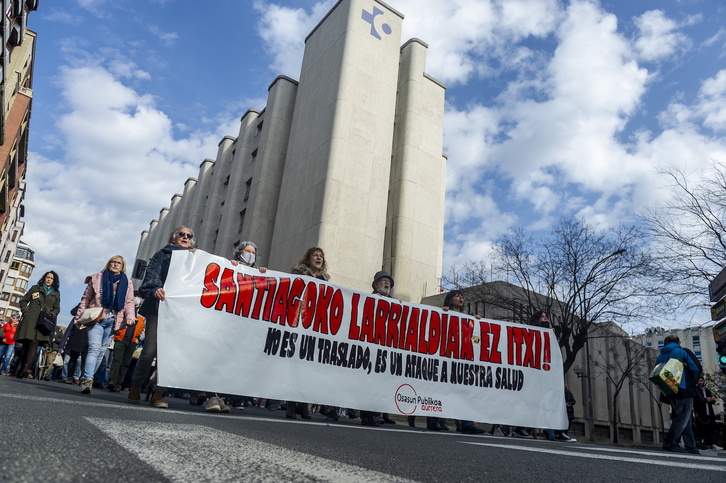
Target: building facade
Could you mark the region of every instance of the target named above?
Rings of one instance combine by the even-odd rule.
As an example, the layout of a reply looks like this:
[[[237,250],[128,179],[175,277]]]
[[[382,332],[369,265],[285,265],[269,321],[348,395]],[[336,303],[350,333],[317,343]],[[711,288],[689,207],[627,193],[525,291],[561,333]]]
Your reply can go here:
[[[258,244],[258,263],[276,270],[288,271],[309,247],[318,246],[324,249],[333,283],[368,291],[374,273],[384,268],[393,274],[400,299],[415,301],[438,291],[442,266],[445,170],[443,147],[444,86],[424,72],[427,44],[415,38],[401,45],[402,14],[382,2],[367,0],[340,0],[307,37],[299,82],[281,75],[269,85],[267,104],[262,110],[248,110],[242,117],[238,136],[222,138],[215,158],[202,161],[197,179],[187,179],[182,194],[176,194],[142,234],[133,278],[141,278],[145,262],[167,242],[170,232],[180,224],[194,229],[198,248],[230,258],[236,244],[245,239]]]
[[[15,314],[20,314],[20,301],[32,284],[31,279],[33,271],[35,267],[33,248],[19,240],[13,255],[8,272],[3,283],[0,287],[0,318],[7,318]]]
[[[32,10],[36,10],[38,2],[29,0],[2,0],[3,14],[1,26],[3,41],[0,64],[0,166],[0,287],[4,287],[14,255],[23,232],[23,201],[24,197],[30,120],[33,94],[32,85],[36,38],[36,34],[26,28],[28,14]]]

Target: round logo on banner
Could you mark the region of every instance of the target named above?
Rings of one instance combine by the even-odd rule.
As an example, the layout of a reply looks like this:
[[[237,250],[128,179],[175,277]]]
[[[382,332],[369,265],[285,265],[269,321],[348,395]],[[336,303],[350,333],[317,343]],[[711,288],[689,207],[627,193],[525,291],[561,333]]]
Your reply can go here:
[[[413,414],[417,408],[417,394],[414,388],[408,384],[399,385],[395,395],[395,402],[400,413],[405,414]]]

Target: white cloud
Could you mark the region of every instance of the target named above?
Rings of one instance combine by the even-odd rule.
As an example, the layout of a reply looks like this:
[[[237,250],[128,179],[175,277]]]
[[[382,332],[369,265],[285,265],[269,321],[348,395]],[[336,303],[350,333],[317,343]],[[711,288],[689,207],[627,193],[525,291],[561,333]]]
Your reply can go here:
[[[691,42],[687,36],[676,31],[679,26],[675,21],[667,17],[662,10],[652,10],[644,13],[633,20],[640,33],[634,44],[636,50],[644,61],[656,61],[673,56],[683,50],[690,48]],[[699,21],[699,17],[691,17],[684,23],[691,24]]]
[[[57,137],[40,152],[30,152],[28,161],[26,215],[32,222],[27,225],[24,240],[36,249],[39,269],[54,269],[64,274],[65,293],[79,298],[82,290],[78,284],[87,275],[100,270],[111,255],[119,253],[126,257],[129,266],[133,265],[140,234],[162,206],[168,206],[172,193],[180,192],[187,177],[197,177],[200,162],[215,152],[220,138],[219,133],[188,132],[184,138],[174,138],[171,119],[155,107],[153,97],[136,91],[125,85],[109,70],[96,65],[63,69],[58,77],[68,110],[57,119]]]
[[[151,33],[158,37],[166,46],[170,46],[174,44],[179,37],[178,33],[172,32],[163,32],[159,27],[155,26],[151,26],[149,29]]]

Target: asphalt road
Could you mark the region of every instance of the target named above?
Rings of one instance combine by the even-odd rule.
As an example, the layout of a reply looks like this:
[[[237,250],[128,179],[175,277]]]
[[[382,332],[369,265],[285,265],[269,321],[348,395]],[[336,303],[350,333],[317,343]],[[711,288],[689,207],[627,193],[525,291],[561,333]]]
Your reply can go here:
[[[282,482],[414,481],[429,482],[452,481],[585,481],[589,482],[660,481],[726,482],[726,456],[705,450],[702,456],[667,453],[660,450],[481,436],[431,432],[421,428],[410,428],[403,422],[378,428],[362,427],[359,420],[326,421],[319,414],[311,421],[287,420],[283,411],[272,412],[254,407],[223,414],[206,413],[201,406],[190,406],[187,400],[171,398],[169,410],[126,404],[126,393],[114,393],[95,389],[91,395],[81,395],[79,387],[51,382],[21,380],[0,376],[0,444],[0,481],[23,482],[180,482],[267,481]]]

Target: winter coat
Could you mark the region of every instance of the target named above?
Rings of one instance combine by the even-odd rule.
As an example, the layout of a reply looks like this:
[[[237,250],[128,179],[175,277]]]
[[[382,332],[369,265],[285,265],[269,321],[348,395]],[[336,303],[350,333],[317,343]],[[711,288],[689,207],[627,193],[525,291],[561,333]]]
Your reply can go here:
[[[293,274],[304,275],[308,276],[313,277],[312,273],[310,269],[307,265],[301,264],[292,268],[291,273]],[[321,271],[313,278],[317,278],[325,281],[329,281],[330,275],[325,271]]]
[[[145,300],[139,309],[139,314],[146,317],[151,316],[158,316],[159,301],[154,294],[158,288],[163,288],[168,273],[172,252],[176,250],[188,250],[187,248],[179,247],[173,244],[169,244],[152,256],[146,270],[144,280],[138,290],[140,296]]]
[[[142,316],[136,316],[136,324],[131,328],[123,328],[117,332],[114,336],[114,341],[119,341],[124,340],[127,330],[133,329],[133,333],[131,341],[133,343],[138,343],[140,335],[143,331],[145,324],[145,318]]]
[[[60,295],[59,291],[55,290],[46,295],[44,289],[39,285],[33,285],[22,298],[20,302],[20,308],[22,315],[22,319],[16,330],[15,341],[30,340],[35,340],[44,343],[49,341],[49,336],[43,335],[35,329],[41,310],[45,310],[47,314],[54,318],[60,313]]]
[[[72,324],[69,324],[61,341],[60,345],[60,349],[65,354],[69,354],[72,352],[85,353],[88,349],[88,339],[87,335],[88,331],[86,327],[79,328]]]
[[[76,324],[79,319],[87,308],[102,307],[101,298],[103,271],[86,277],[85,282],[87,286],[81,299],[75,316],[71,323]],[[127,327],[127,321],[135,321],[135,311],[133,287],[131,280],[126,275],[122,275],[127,277],[127,289],[124,298],[124,307],[122,311],[117,312],[115,316],[114,331]]]
[[[4,338],[3,343],[7,345],[15,345],[15,335],[17,327],[17,324],[14,325],[10,322],[6,322],[3,326]]]
[[[656,363],[667,362],[669,359],[674,358],[684,363],[684,373],[677,393],[670,397],[675,399],[690,398],[694,397],[698,377],[702,371],[702,365],[689,349],[683,349],[678,343],[672,342],[662,348],[659,355],[656,360]]]

